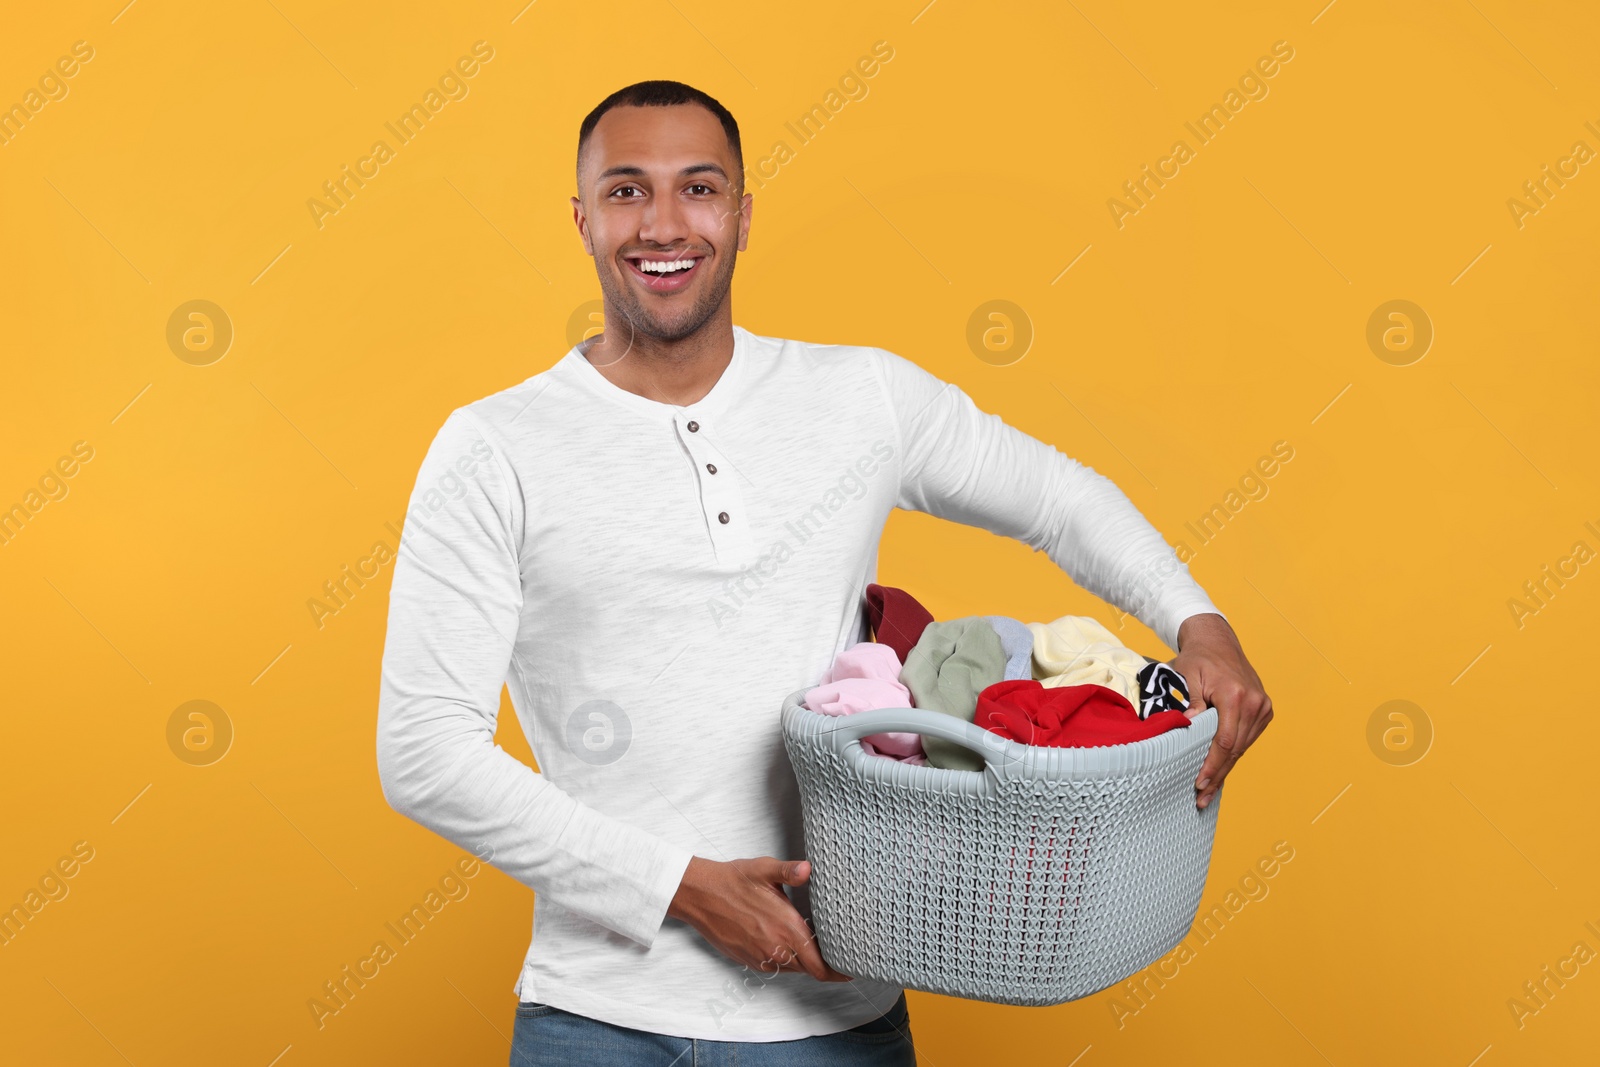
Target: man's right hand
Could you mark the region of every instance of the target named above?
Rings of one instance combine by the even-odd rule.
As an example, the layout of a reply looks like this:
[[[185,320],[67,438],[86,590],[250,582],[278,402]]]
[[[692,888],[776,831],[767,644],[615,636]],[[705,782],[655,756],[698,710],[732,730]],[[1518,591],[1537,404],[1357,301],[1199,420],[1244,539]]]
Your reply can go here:
[[[849,981],[854,979],[835,971],[823,961],[816,940],[805,920],[787,899],[780,886],[802,886],[811,876],[808,861],[782,861],[769,857],[720,862],[693,856],[666,914],[691,924],[715,949],[734,961],[769,974],[785,971],[808,973],[820,981]]]

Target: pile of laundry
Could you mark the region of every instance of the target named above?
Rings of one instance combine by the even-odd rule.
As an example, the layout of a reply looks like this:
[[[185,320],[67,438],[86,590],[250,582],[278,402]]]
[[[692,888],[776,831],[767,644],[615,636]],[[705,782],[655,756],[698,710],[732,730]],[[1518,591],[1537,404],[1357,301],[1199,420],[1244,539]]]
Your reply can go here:
[[[1068,615],[1049,623],[1024,623],[1005,616],[973,616],[940,623],[906,591],[874,584],[866,586],[867,610],[874,641],[856,644],[840,652],[821,684],[808,691],[803,704],[814,712],[839,716],[877,709],[914,707],[940,711],[1022,744],[1055,747],[1096,747],[1134,742],[1189,725],[1187,683],[1172,667],[1129,650],[1095,619]],[[939,738],[911,733],[881,733],[862,739],[864,751],[908,763],[952,769],[981,770],[984,762],[976,752]]]

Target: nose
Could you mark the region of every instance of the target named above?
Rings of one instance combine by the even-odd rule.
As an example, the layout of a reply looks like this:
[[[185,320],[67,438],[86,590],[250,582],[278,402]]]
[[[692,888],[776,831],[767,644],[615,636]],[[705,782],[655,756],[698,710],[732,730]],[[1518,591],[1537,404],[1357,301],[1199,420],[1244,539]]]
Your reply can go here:
[[[660,245],[672,245],[687,237],[689,233],[686,215],[679,201],[673,196],[662,197],[656,196],[646,205],[641,217],[640,239]]]

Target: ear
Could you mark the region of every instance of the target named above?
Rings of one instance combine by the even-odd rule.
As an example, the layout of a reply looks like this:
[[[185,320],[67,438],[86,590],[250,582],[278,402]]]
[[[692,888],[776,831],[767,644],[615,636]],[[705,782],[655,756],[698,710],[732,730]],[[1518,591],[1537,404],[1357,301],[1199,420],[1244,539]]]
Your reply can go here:
[[[570,198],[573,211],[573,218],[581,237],[585,251],[590,256],[594,255],[593,245],[587,227],[587,218],[583,208],[582,202],[579,197],[574,196]]]
[[[753,208],[753,195],[746,193],[741,197],[739,232],[737,250],[743,252],[747,250],[748,236]]]

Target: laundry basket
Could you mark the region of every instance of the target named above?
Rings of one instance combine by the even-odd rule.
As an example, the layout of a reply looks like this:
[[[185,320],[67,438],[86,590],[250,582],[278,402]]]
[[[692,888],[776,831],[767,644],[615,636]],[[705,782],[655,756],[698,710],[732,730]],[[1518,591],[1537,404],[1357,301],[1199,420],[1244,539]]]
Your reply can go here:
[[[1095,748],[1050,748],[1021,745],[958,719],[928,709],[883,709],[834,718],[808,710],[801,689],[786,699],[781,713],[784,741],[797,779],[803,816],[813,924],[825,961],[843,973],[940,994],[1013,1005],[1054,1005],[1105,989],[1155,961],[1178,944],[1195,919],[1209,866],[1221,790],[1205,809],[1196,809],[1193,785],[1218,722],[1214,708],[1198,714],[1189,726],[1133,743]],[[862,751],[860,738],[894,730],[937,736],[977,751],[987,763],[982,772],[915,766]]]

